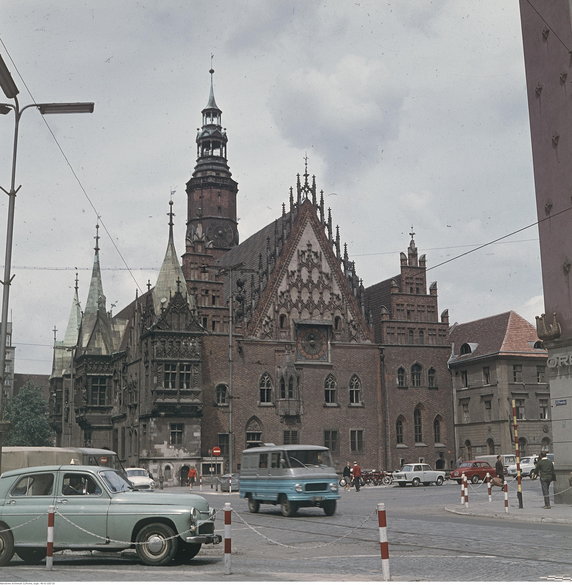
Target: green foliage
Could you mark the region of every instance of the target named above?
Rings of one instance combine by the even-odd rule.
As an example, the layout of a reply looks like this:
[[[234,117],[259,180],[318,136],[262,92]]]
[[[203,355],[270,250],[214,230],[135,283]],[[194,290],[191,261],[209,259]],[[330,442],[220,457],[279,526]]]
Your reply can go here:
[[[4,417],[12,423],[3,443],[8,446],[53,446],[53,431],[48,420],[48,406],[41,394],[41,390],[28,381],[8,403]]]

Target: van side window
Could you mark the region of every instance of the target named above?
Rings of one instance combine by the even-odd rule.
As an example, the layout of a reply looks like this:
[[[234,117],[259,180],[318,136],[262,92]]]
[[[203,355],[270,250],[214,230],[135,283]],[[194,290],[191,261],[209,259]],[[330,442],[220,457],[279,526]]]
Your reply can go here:
[[[259,468],[268,468],[268,453],[261,453],[260,455],[259,464]]]
[[[271,468],[276,469],[280,468],[280,453],[278,452],[273,452],[275,453],[271,453]]]

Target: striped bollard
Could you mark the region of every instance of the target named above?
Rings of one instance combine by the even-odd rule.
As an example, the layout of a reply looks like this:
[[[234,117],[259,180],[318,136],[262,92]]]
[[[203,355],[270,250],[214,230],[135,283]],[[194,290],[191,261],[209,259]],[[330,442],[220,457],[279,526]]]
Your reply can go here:
[[[492,502],[492,488],[491,477],[489,473],[487,471],[486,479],[487,483],[488,495],[488,499],[489,503]]]
[[[231,504],[227,502],[224,507],[224,558],[225,574],[227,575],[231,574],[231,521],[232,509]]]
[[[469,503],[469,493],[468,480],[466,476],[464,476],[464,480],[465,498],[465,507],[467,507],[468,509]]]
[[[504,505],[505,513],[508,513],[509,509],[508,496],[508,484],[506,479],[504,482],[503,488],[504,494]]]
[[[461,505],[464,505],[465,501],[465,485],[464,481],[465,477],[464,474],[462,474],[460,483],[461,489]]]
[[[389,556],[389,552],[387,536],[385,504],[379,502],[377,505],[380,547],[382,566],[383,579],[386,581],[390,581]]]
[[[48,508],[47,540],[46,557],[46,569],[51,570],[53,566],[53,552],[54,530],[55,506],[51,504]]]

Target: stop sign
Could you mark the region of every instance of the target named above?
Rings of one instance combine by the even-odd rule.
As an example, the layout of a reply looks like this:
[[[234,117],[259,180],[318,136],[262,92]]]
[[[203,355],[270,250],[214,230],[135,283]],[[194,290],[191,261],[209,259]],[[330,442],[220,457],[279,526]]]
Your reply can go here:
[[[218,457],[221,455],[221,451],[220,447],[216,446],[212,448],[212,455],[216,457]]]

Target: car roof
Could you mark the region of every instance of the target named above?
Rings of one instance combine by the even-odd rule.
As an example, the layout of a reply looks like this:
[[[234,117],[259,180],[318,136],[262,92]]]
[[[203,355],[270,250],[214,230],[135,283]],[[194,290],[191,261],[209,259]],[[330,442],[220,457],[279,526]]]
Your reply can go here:
[[[327,451],[328,449],[327,447],[318,445],[303,445],[291,444],[285,445],[265,444],[265,445],[244,450],[242,454],[253,453],[262,453],[264,452],[281,450],[286,451],[320,450]]]
[[[6,471],[0,477],[11,477],[27,473],[46,472],[66,471],[77,472],[87,471],[93,473],[104,470],[109,471],[118,471],[112,468],[98,466],[76,465],[67,464],[65,465],[57,465],[41,466],[27,467]]]
[[[131,470],[135,470],[148,471],[144,468],[140,467],[127,467],[126,466],[125,471]]]

